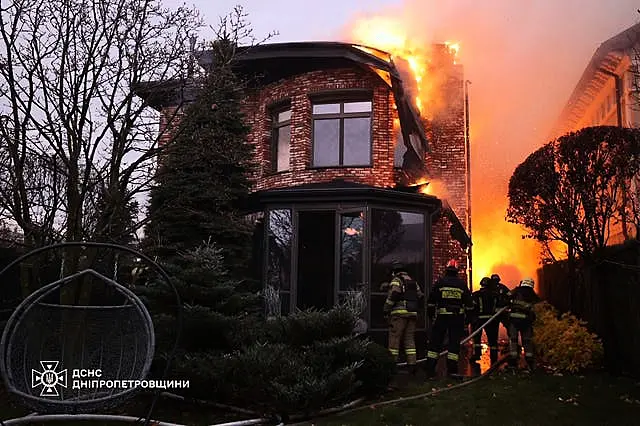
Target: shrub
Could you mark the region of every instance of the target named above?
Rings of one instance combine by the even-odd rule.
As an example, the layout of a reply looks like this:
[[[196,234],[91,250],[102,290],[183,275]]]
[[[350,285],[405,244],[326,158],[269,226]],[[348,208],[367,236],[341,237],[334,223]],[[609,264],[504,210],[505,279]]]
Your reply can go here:
[[[387,390],[390,382],[397,371],[397,364],[387,348],[376,343],[367,340],[368,344],[365,347],[363,352],[354,351],[353,348],[348,348],[345,354],[353,359],[362,359],[363,363],[356,371],[356,377],[361,383],[360,392],[364,395],[369,397],[377,395]]]
[[[326,312],[312,310],[302,311],[286,316],[275,318],[265,323],[266,331],[262,339],[272,343],[284,343],[296,347],[308,346],[318,342],[344,337],[351,336],[354,328],[356,319],[351,311],[345,307],[337,306]]]
[[[534,336],[533,340],[537,356],[541,362],[559,371],[573,373],[598,366],[602,360],[604,351],[602,343],[596,334],[589,332],[586,326],[586,322],[580,320],[570,313],[559,315],[556,308],[545,302],[537,305],[535,309],[536,313],[536,321],[534,325]]]
[[[366,339],[344,337],[314,343],[304,347],[294,347],[279,343],[254,344],[243,349],[229,354],[198,353],[182,354],[174,364],[172,375],[190,380],[190,386],[186,393],[191,396],[256,410],[266,414],[290,414],[296,412],[310,413],[354,399],[360,396],[372,396],[387,388],[395,368],[395,363],[386,349]]]

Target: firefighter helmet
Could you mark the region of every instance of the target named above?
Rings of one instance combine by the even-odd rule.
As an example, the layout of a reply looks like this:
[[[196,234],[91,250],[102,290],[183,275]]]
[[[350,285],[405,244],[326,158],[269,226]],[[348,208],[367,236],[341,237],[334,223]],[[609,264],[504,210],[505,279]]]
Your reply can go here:
[[[445,268],[447,271],[458,272],[459,267],[458,262],[454,259],[451,260],[450,259],[446,265],[446,268]]]
[[[492,274],[490,278],[491,280],[497,282],[498,284],[501,280],[501,277],[497,274]]]
[[[480,282],[480,286],[483,287],[485,287],[489,285],[491,281],[489,277],[483,277]]]
[[[531,287],[529,288],[534,288],[534,281],[532,278],[528,278],[528,277],[521,280],[520,285],[520,286]]]
[[[394,258],[391,262],[391,270],[394,272],[398,272],[403,270],[404,269],[404,265],[399,260],[395,259]]]

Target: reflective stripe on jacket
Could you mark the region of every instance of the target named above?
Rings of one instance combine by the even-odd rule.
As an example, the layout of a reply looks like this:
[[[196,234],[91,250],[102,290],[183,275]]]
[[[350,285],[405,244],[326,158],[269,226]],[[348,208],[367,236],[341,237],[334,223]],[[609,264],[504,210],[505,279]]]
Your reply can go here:
[[[510,318],[532,321],[535,321],[535,314],[533,310],[535,304],[539,302],[539,298],[533,289],[529,287],[516,287],[511,293],[511,307]]]
[[[471,298],[471,294],[464,281],[456,276],[444,276],[435,283],[429,296],[428,305],[429,316],[433,317],[436,313],[439,315],[459,315],[467,313],[473,310],[474,306]]]
[[[416,282],[405,272],[400,272],[399,274],[395,274],[390,283],[390,287],[387,298],[385,302],[384,311],[388,312],[392,315],[413,316],[417,316],[418,306],[418,300],[422,298],[423,294]],[[406,288],[407,282],[412,288]]]

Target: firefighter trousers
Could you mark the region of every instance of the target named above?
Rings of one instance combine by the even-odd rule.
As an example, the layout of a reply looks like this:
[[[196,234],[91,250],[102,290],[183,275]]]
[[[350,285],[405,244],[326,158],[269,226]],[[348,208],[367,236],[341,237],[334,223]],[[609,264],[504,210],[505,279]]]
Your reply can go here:
[[[447,371],[449,375],[458,373],[458,369],[460,348],[460,341],[463,339],[465,323],[464,315],[460,314],[441,314],[437,316],[431,332],[431,340],[428,348],[427,357],[427,372],[429,376],[434,376],[440,353],[443,350],[445,338],[448,335]]]
[[[498,361],[498,340],[500,321],[496,319],[483,328],[486,334],[490,352],[491,365]],[[474,336],[473,340],[474,342],[474,357],[478,359],[481,357],[481,347],[482,331]],[[482,318],[472,324],[474,331],[478,329],[488,318]]]
[[[389,342],[388,347],[391,354],[397,362],[401,344],[403,344],[406,357],[407,364],[412,365],[416,364],[415,332],[417,319],[416,315],[391,315],[389,329]]]
[[[532,341],[533,335],[533,326],[532,321],[511,319],[509,326],[510,352],[510,363],[515,366],[517,366],[520,354],[519,336],[521,338],[521,342],[525,353],[525,359],[530,366],[533,366],[534,358],[534,350]]]

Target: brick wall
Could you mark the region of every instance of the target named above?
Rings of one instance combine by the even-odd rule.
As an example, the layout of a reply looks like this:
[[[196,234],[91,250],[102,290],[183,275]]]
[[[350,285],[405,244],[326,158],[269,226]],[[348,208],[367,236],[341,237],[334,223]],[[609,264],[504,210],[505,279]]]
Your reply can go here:
[[[392,94],[389,88],[375,75],[356,68],[309,72],[286,80],[268,85],[249,95],[245,101],[244,108],[248,123],[252,129],[248,140],[256,146],[256,153],[260,166],[256,178],[255,190],[263,190],[310,183],[325,182],[341,178],[360,183],[383,187],[391,187],[395,185],[393,163],[394,153],[393,120],[395,112],[392,108]],[[370,89],[373,93],[372,123],[373,127],[373,167],[311,168],[312,154],[312,105],[309,95],[320,92],[355,88]],[[290,99],[292,112],[291,125],[290,158],[289,171],[274,173],[270,171],[270,155],[271,121],[269,110],[270,106]]]
[[[254,190],[263,190],[309,183],[326,182],[339,178],[380,187],[393,187],[400,178],[398,170],[394,168],[394,153],[396,137],[392,121],[398,116],[393,106],[393,96],[389,87],[373,74],[355,67],[347,69],[315,71],[303,74],[265,86],[249,94],[244,100],[243,109],[251,129],[248,140],[255,145],[259,166],[256,172]],[[373,93],[373,167],[311,168],[312,107],[309,95],[319,92],[354,88],[370,89]],[[432,121],[425,123],[433,152],[425,154],[425,162],[434,173],[433,177],[446,183],[448,194],[447,200],[465,227],[466,225],[466,153],[465,149],[463,76],[461,67],[453,66],[445,70],[449,76],[440,88],[446,99],[445,106],[434,114]],[[291,122],[290,171],[275,173],[270,171],[271,118],[268,107],[290,99],[292,114]],[[455,257],[462,265],[466,265],[466,255],[457,242],[451,238],[449,231],[450,222],[442,216],[435,225],[433,231],[434,279],[442,274],[447,260]],[[161,115],[161,130],[174,117],[175,108],[167,108]],[[166,132],[163,139],[171,137]]]
[[[179,115],[180,113],[176,107],[164,107],[160,113],[159,121],[159,139],[158,143],[161,146],[171,141],[172,136],[173,137],[171,129],[176,127],[179,122]]]
[[[447,77],[442,79],[440,90],[444,98],[443,106],[434,113],[433,120],[427,124],[428,132],[433,152],[425,154],[425,160],[430,170],[434,173],[434,177],[445,184],[447,193],[446,199],[464,227],[467,228],[467,177],[465,123],[464,88],[464,79],[462,67],[449,62],[447,66],[447,52],[442,51],[439,63],[441,67],[440,72],[446,73]],[[433,267],[433,280],[443,274],[446,263],[449,259],[457,259],[462,267],[466,268],[467,256],[464,250],[460,247],[459,243],[451,238],[449,230],[451,224],[447,218],[441,217],[435,225],[433,231],[434,262]],[[463,275],[466,280],[466,271]]]

